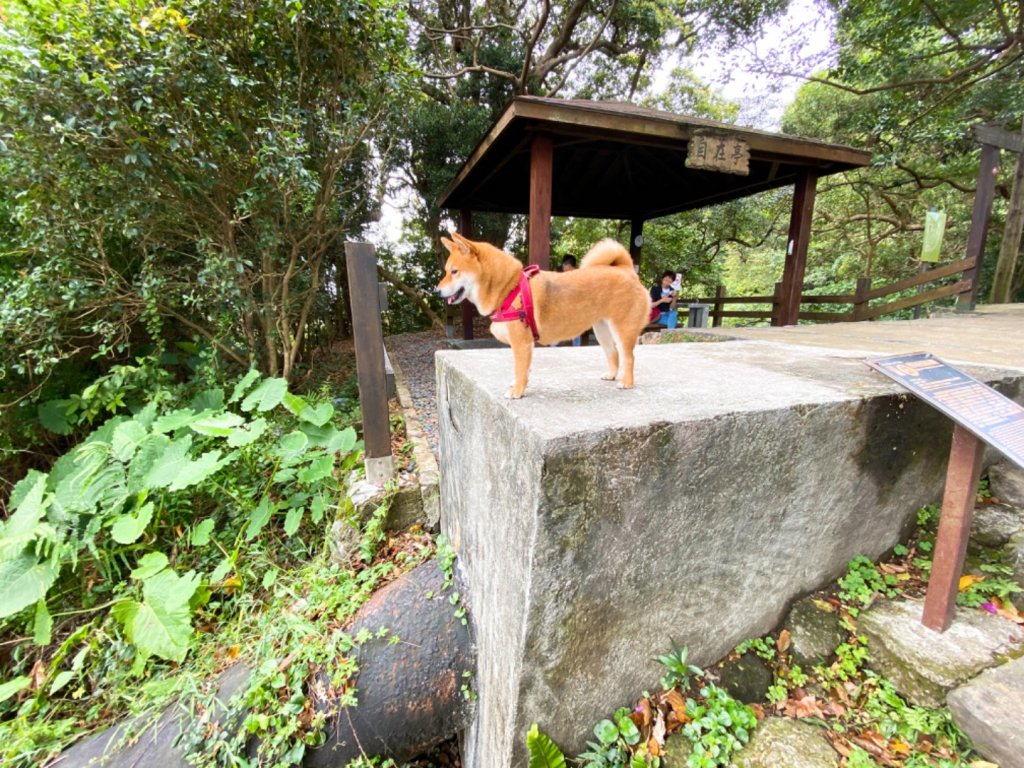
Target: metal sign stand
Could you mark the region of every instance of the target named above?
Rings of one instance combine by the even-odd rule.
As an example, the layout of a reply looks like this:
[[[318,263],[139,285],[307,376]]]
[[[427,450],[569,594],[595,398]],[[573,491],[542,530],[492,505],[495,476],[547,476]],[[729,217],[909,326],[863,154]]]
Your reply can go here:
[[[867,361],[870,367],[891,378],[953,420],[954,429],[939,524],[922,620],[924,625],[940,633],[948,629],[951,624],[970,532],[985,445],[992,445],[1013,462],[1024,467],[1024,407],[973,378],[927,353],[915,353]]]
[[[985,443],[957,423],[954,429],[941,511],[934,551],[932,569],[928,584],[922,621],[924,625],[940,633],[945,631],[951,624],[971,527]]]

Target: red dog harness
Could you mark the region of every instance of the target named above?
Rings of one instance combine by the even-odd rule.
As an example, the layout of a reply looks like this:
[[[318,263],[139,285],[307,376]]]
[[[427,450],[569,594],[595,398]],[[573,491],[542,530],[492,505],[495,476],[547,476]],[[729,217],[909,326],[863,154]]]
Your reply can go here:
[[[524,268],[518,284],[508,295],[504,300],[500,308],[490,315],[491,322],[509,322],[517,319],[528,325],[535,341],[540,340],[535,320],[533,308],[532,295],[528,281],[540,271],[539,265],[531,265]],[[522,307],[517,309],[511,306],[521,294],[522,298]]]

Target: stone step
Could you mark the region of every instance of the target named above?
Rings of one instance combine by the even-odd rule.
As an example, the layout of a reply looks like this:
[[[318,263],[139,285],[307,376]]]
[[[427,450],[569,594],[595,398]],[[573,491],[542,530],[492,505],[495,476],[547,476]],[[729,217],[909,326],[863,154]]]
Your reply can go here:
[[[967,684],[959,687],[948,695],[947,702],[954,721],[971,740],[976,750],[986,758],[998,764],[999,768],[1024,768],[1024,657],[988,670]]]
[[[869,666],[892,682],[897,691],[910,702],[922,706],[937,708],[944,706],[948,692],[972,679],[984,670],[1010,658],[1024,654],[1024,631],[1011,621],[976,610],[957,608],[952,625],[945,633],[938,633],[921,624],[923,603],[904,600],[878,603],[858,618],[858,631],[866,637],[870,657]]]

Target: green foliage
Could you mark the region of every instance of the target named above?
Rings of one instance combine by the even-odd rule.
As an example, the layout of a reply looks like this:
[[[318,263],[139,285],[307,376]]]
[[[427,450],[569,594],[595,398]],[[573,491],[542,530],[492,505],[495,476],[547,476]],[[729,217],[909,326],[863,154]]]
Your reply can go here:
[[[2,689],[0,736],[3,758],[19,764],[70,735],[62,713],[92,711],[123,711],[133,698],[127,691],[150,672],[187,661],[209,638],[208,633],[278,581],[284,564],[309,559],[309,548],[299,534],[308,525],[322,524],[325,515],[351,516],[351,505],[338,478],[358,459],[355,429],[336,427],[333,406],[288,393],[282,379],[263,379],[251,372],[230,393],[218,388],[193,393],[185,388],[168,389],[145,405],[109,418],[57,461],[49,472],[31,471],[14,487],[7,504],[12,512],[0,528],[0,634],[17,638]],[[368,528],[362,548],[367,570],[380,540],[379,514]],[[43,652],[48,660],[32,672],[34,696],[25,699],[21,682]],[[345,598],[367,595],[374,579],[364,576]],[[210,663],[216,654],[198,654],[195,664]],[[268,737],[268,744],[281,745],[288,735]]]
[[[631,757],[631,749],[637,746],[641,739],[641,733],[631,718],[629,708],[622,707],[615,712],[612,718],[600,721],[592,730],[598,742],[587,741],[588,750],[578,756],[585,768],[615,768],[622,765],[631,768],[637,763]],[[658,768],[660,761],[656,758],[651,758],[645,755],[639,755],[639,767]]]
[[[672,651],[658,657],[659,663],[666,667],[666,673],[661,679],[660,683],[663,689],[669,689],[677,686],[683,688],[688,686],[691,675],[702,675],[702,670],[698,667],[687,662],[688,650],[687,646],[678,646],[673,640],[672,645]]]
[[[838,580],[840,599],[855,606],[866,607],[870,605],[878,594],[888,597],[894,596],[899,592],[896,588],[897,580],[890,574],[884,574],[879,571],[871,560],[861,554],[849,562],[847,573]],[[856,616],[856,607],[850,612]]]
[[[687,761],[688,768],[707,768],[711,766],[728,765],[733,752],[741,748],[749,741],[750,735],[758,723],[751,707],[735,700],[725,691],[710,683],[700,690],[700,700],[687,699],[686,713],[693,719],[683,727],[681,733],[693,744],[693,750]]]
[[[405,7],[393,0],[259,3],[243,13],[215,0],[186,0],[169,7],[147,2],[54,3],[20,0],[5,4],[0,33],[0,133],[3,143],[0,248],[0,323],[5,339],[0,360],[26,391],[33,377],[50,372],[62,361],[94,354],[117,358],[148,343],[158,348],[197,335],[221,358],[289,377],[311,319],[320,327],[333,321],[341,296],[323,291],[340,238],[370,221],[377,166],[371,155],[386,156],[387,142],[375,143],[375,132],[393,108],[404,106],[411,84]]]
[[[997,563],[987,563],[977,566],[984,574],[976,580],[972,580],[968,587],[958,592],[956,601],[958,605],[969,607],[978,607],[989,602],[994,598],[1002,602],[1009,602],[1013,594],[1024,592],[1021,586],[1015,581],[1013,567]]]
[[[839,645],[835,651],[836,659],[829,667],[816,666],[815,672],[820,680],[831,683],[855,681],[861,674],[863,667],[868,660],[869,656],[866,644],[866,639],[862,636],[855,636],[848,641]]]
[[[735,653],[742,655],[752,651],[760,658],[769,663],[773,662],[776,657],[776,651],[775,646],[770,638],[751,638],[740,643],[735,649]]]
[[[539,731],[538,727],[535,722],[527,734],[527,745],[529,753],[529,768],[563,768],[566,764],[564,755],[554,742],[547,736]]]

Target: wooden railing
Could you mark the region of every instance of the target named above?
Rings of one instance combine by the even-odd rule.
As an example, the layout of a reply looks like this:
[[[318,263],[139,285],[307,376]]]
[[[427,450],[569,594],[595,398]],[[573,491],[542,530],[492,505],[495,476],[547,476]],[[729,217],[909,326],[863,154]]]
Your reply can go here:
[[[940,299],[969,292],[972,286],[971,279],[962,275],[973,266],[973,259],[966,259],[937,267],[900,281],[872,289],[870,278],[859,278],[854,294],[818,295],[802,295],[800,305],[837,305],[837,311],[801,311],[798,319],[820,322],[844,322],[870,320],[933,302]],[[718,286],[714,297],[680,300],[680,304],[695,303],[708,304],[713,327],[721,326],[724,318],[766,319],[774,321],[779,317],[781,302],[781,283],[777,283],[772,296],[727,296],[724,286]],[[961,275],[958,281],[938,285],[910,296],[872,305],[871,302],[954,276]],[[763,310],[729,309],[731,305],[770,305]],[[838,309],[845,304],[847,309]]]

